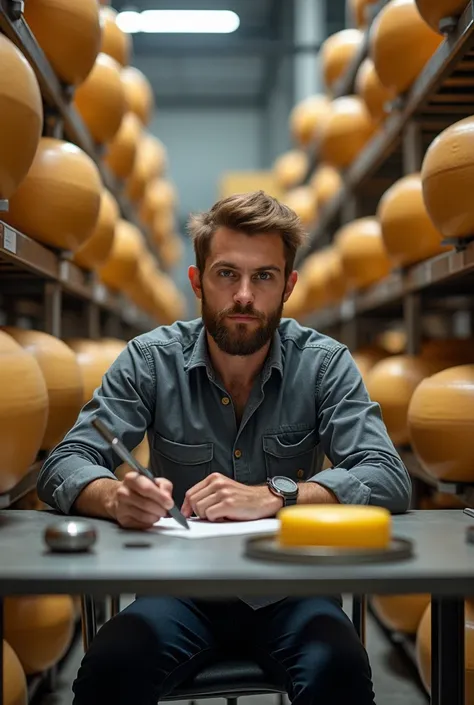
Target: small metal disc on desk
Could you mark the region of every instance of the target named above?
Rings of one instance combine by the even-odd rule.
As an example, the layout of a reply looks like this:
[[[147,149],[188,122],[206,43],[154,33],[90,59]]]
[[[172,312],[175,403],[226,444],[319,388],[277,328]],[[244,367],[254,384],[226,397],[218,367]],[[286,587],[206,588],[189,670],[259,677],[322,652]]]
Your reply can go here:
[[[393,538],[386,549],[365,549],[311,546],[291,547],[281,546],[275,534],[252,537],[246,541],[245,556],[256,559],[305,564],[335,565],[391,562],[412,557],[413,553],[413,545],[411,541],[405,539]]]
[[[44,536],[45,542],[52,552],[71,553],[85,552],[96,543],[97,536],[96,531],[93,525],[87,521],[80,519],[75,520],[69,519],[64,519],[48,526],[45,531]]]

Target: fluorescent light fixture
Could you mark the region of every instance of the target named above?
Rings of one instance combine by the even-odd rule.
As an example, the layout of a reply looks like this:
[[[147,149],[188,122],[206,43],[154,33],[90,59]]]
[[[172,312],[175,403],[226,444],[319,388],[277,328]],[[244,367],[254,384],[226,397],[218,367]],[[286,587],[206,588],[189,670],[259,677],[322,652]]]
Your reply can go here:
[[[121,30],[127,33],[135,33],[139,32],[150,33],[231,33],[237,30],[240,24],[240,18],[235,12],[226,10],[211,11],[207,10],[147,10],[142,12],[130,11],[124,11],[118,14],[117,22]]]

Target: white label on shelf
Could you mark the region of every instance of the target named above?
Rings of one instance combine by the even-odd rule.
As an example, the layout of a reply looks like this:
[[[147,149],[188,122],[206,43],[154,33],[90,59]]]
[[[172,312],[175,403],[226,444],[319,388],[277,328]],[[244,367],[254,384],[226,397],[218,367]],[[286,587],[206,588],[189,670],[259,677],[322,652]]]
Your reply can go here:
[[[106,291],[105,287],[101,284],[97,284],[95,287],[94,296],[95,301],[98,303],[103,303],[106,299]]]
[[[343,303],[341,307],[341,318],[345,321],[352,319],[355,315],[356,311],[355,300],[352,298],[346,299]]]
[[[16,255],[17,251],[17,236],[16,232],[6,225],[3,225],[4,234],[3,241],[3,245],[4,249],[9,251]]]
[[[61,281],[66,282],[68,281],[69,277],[69,262],[65,260],[61,260],[60,262],[59,271],[59,276]]]

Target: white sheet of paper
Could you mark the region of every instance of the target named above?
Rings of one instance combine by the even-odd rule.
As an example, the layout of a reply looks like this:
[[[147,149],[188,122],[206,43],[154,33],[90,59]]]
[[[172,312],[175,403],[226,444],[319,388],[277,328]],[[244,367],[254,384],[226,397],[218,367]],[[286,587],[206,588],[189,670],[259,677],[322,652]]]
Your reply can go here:
[[[182,527],[172,518],[164,518],[155,524],[153,530],[168,536],[173,536],[186,539],[194,539],[241,535],[247,535],[269,533],[276,531],[279,525],[279,519],[264,519],[252,521],[232,521],[210,522],[196,518],[192,518],[188,520],[190,528],[188,530]]]

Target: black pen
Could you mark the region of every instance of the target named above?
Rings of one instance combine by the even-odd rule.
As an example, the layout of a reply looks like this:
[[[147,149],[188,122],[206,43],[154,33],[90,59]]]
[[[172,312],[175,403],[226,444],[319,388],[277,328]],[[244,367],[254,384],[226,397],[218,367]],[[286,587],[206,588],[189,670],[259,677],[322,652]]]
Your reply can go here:
[[[91,422],[94,427],[102,436],[108,442],[109,442],[119,457],[137,472],[143,475],[154,482],[155,479],[151,472],[139,463],[123,444],[99,419],[95,418]],[[183,528],[190,529],[186,519],[177,507],[173,504],[173,508],[167,510],[170,516],[176,520]]]

